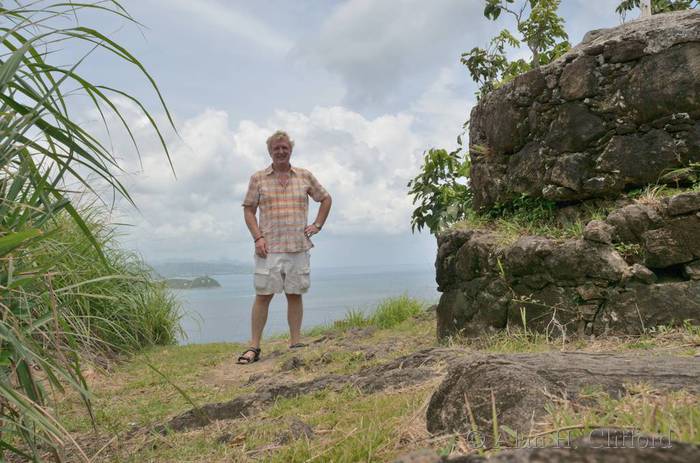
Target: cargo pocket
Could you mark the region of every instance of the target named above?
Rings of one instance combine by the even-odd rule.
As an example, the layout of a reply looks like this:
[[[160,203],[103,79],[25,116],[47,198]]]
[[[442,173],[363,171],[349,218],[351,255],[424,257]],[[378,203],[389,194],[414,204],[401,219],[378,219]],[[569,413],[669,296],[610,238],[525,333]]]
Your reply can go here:
[[[299,273],[298,275],[299,279],[298,288],[300,292],[305,292],[309,289],[310,285],[310,267],[303,267],[299,269]]]
[[[263,291],[267,289],[269,284],[270,271],[266,268],[256,268],[254,275],[254,285],[255,289],[259,291]]]

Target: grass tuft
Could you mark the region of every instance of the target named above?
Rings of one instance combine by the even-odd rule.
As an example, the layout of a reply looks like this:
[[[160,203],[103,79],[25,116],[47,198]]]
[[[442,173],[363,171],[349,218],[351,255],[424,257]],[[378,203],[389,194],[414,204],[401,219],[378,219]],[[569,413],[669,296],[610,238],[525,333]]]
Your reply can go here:
[[[562,212],[562,207],[555,202],[541,198],[524,195],[504,203],[497,204],[486,211],[480,212],[468,208],[464,213],[464,219],[452,225],[456,229],[485,229],[496,233],[500,240],[500,244],[505,246],[513,243],[522,236],[531,235],[538,235],[556,239],[582,238],[586,223],[592,220],[604,220],[615,204],[593,206],[592,203],[580,203],[576,216],[567,218]],[[628,191],[625,195],[628,199],[640,204],[656,204],[663,198],[690,191],[700,191],[700,181],[684,187],[659,184],[654,184]],[[698,168],[696,164],[694,168],[698,173]]]
[[[305,336],[313,337],[335,332],[341,332],[356,328],[363,328],[372,327],[380,329],[386,329],[394,327],[408,319],[417,316],[425,311],[428,305],[426,302],[405,295],[387,298],[379,302],[374,311],[368,314],[359,309],[349,309],[343,319],[334,321],[333,323],[315,326],[303,331]],[[288,334],[281,333],[270,337],[274,339],[288,338]]]
[[[394,327],[402,322],[419,314],[424,311],[426,307],[425,303],[404,295],[403,296],[388,298],[381,301],[373,313],[367,315],[360,310],[352,309],[348,311],[345,318],[333,323],[332,329],[344,331],[353,328],[375,327],[379,329],[386,329]]]

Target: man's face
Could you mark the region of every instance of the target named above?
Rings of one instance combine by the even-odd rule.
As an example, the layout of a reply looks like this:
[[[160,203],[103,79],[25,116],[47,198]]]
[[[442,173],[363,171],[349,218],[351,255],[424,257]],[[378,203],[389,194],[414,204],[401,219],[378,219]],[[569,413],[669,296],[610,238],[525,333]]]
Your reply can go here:
[[[288,163],[291,156],[292,149],[289,143],[286,139],[282,138],[273,141],[271,145],[270,151],[270,155],[274,163],[282,163],[280,164]]]

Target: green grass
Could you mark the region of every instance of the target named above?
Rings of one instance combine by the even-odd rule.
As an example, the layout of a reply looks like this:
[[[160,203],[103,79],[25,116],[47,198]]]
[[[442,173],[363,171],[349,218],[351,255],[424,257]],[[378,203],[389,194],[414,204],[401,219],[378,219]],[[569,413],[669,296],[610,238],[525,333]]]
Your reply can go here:
[[[356,309],[351,309],[346,312],[345,318],[333,322],[332,326],[335,330],[345,331],[352,328],[361,328],[366,327],[371,325],[370,317],[366,316],[362,310]]]
[[[513,328],[510,327],[505,330],[501,330],[493,333],[485,333],[477,337],[468,337],[454,336],[447,339],[443,342],[445,345],[452,346],[467,347],[488,352],[501,353],[534,352],[541,352],[555,349],[562,346],[561,340],[550,338],[546,334],[517,327]]]
[[[83,380],[85,360],[103,363],[116,355],[131,354],[149,346],[175,343],[180,333],[181,310],[178,302],[165,286],[152,280],[151,270],[137,254],[119,247],[112,227],[95,207],[81,210],[83,225],[90,231],[89,236],[64,212],[59,212],[44,226],[47,231],[42,240],[29,244],[12,259],[4,278],[13,279],[8,305],[13,308],[0,319],[0,381],[5,382],[15,365],[29,365],[45,372],[33,371],[23,376],[26,388],[32,392],[26,396],[38,402],[32,395],[36,389],[45,391],[48,399],[69,385],[85,399],[77,403],[83,407],[93,399]],[[29,437],[6,431],[0,437],[26,453],[32,453]],[[120,415],[100,409],[94,411],[95,418],[108,430],[118,429]],[[164,386],[152,395],[141,399],[179,401],[172,389]],[[50,377],[46,372],[48,364],[57,360],[69,366],[70,375],[55,368]],[[130,416],[131,420],[143,421],[157,415],[159,411],[155,405],[148,416]],[[17,272],[10,278],[12,265],[21,269],[37,269],[38,278],[27,271]],[[28,357],[20,361],[9,360],[12,350]],[[18,404],[12,412],[21,422],[22,409]],[[23,338],[16,336],[24,323],[28,334]],[[52,414],[60,405],[47,400]],[[90,420],[82,420],[83,429],[90,426]],[[50,385],[44,381],[47,376],[56,382]],[[48,440],[43,446],[53,445]],[[0,461],[5,457],[0,450]]]
[[[406,320],[419,314],[426,310],[426,305],[423,303],[405,296],[396,298],[388,299],[380,303],[377,309],[370,319],[372,325],[376,326],[380,329],[386,329],[391,328]]]
[[[107,443],[108,437],[118,435],[123,445],[109,450],[98,461],[246,461],[256,459],[266,461],[303,461],[316,456],[318,461],[385,461],[403,452],[406,447],[398,443],[401,433],[416,422],[410,418],[424,404],[434,385],[396,392],[364,394],[351,386],[338,392],[327,390],[292,398],[280,398],[270,407],[250,420],[224,421],[200,430],[184,433],[172,433],[165,436],[148,435],[132,438],[123,437],[134,429],[153,426],[191,407],[186,400],[161,376],[146,367],[148,361],[187,393],[198,404],[224,401],[255,390],[256,386],[245,386],[247,370],[236,370],[233,359],[240,346],[228,344],[152,347],[117,365],[93,386],[97,425],[103,438],[94,444],[97,448]],[[425,339],[410,339],[408,333],[420,326],[434,325],[434,320],[406,319],[392,329],[378,330],[364,338],[357,339],[357,350],[326,343],[297,352],[288,351],[281,340],[267,342],[267,352],[280,349],[282,353],[265,371],[271,375],[285,374],[277,369],[290,356],[302,356],[309,367],[292,373],[289,381],[302,381],[324,374],[348,374],[402,354],[398,338],[396,349],[376,354],[379,358],[368,359],[362,350],[363,345],[376,345],[387,336],[397,337],[414,347]],[[58,411],[71,432],[94,439],[90,424],[75,398],[62,401]],[[298,439],[281,446],[276,443],[292,417],[300,419],[312,426],[316,435],[313,440]],[[216,438],[226,433],[235,435],[235,444],[219,443]],[[216,374],[223,374],[228,380],[215,379]],[[412,335],[425,337],[424,330]]]
[[[456,229],[485,229],[495,232],[503,246],[511,244],[522,236],[531,235],[538,235],[556,239],[582,238],[585,225],[592,220],[604,220],[611,211],[610,207],[595,207],[583,204],[579,217],[572,220],[562,220],[558,213],[561,207],[554,202],[540,198],[523,195],[505,203],[495,205],[484,212],[477,212],[471,208],[465,211],[465,218],[452,226]],[[624,196],[642,204],[658,202],[662,198],[671,196],[690,191],[700,191],[700,182],[687,187],[674,187],[670,185],[651,185],[628,191]]]
[[[429,304],[423,301],[403,295],[402,296],[392,297],[382,300],[372,312],[367,313],[359,309],[349,309],[344,318],[331,323],[316,326],[303,331],[304,336],[313,337],[331,333],[337,333],[347,331],[354,328],[362,328],[373,327],[379,329],[387,329],[392,328],[413,317],[425,311]],[[280,333],[272,336],[273,340],[287,338],[288,334]]]
[[[109,375],[115,379],[95,390],[96,417],[98,425],[114,433],[128,431],[131,422],[143,426],[154,425],[177,411],[189,408],[188,401],[174,388],[172,384],[147,366],[149,363],[184,391],[196,404],[229,400],[232,396],[255,389],[235,384],[223,388],[203,385],[202,381],[211,378],[211,371],[234,369],[233,361],[243,345],[220,343],[212,344],[150,347],[115,365]],[[362,346],[374,346],[378,342],[399,332],[406,336],[419,336],[434,339],[433,320],[418,321],[412,317],[424,313],[425,303],[403,296],[382,301],[373,313],[363,317],[365,323],[371,319],[371,325],[364,324],[360,326],[383,326],[375,334],[357,340],[357,350],[340,349],[321,345],[300,351],[289,351],[281,337],[266,339],[263,356],[275,351],[282,352],[279,363],[291,355],[301,356],[306,364],[303,374],[352,374],[363,368],[409,352],[397,345],[389,352],[377,354],[377,358],[367,358]],[[71,417],[67,422],[72,431],[87,432],[91,426],[84,416],[75,415],[79,412],[79,405],[75,402],[60,408],[63,416]],[[348,328],[346,318],[340,326],[322,328],[339,333]]]
[[[251,420],[241,420],[232,426],[225,422],[206,430],[183,433],[172,433],[165,436],[148,436],[146,443],[134,452],[125,446],[119,454],[109,456],[104,461],[134,462],[149,461],[239,461],[293,462],[314,461],[353,462],[384,462],[404,452],[405,446],[398,446],[398,438],[408,424],[407,419],[421,407],[430,393],[430,388],[417,389],[400,393],[388,393],[365,395],[349,387],[338,392],[322,391],[300,397],[277,400],[273,406]],[[299,419],[311,426],[315,432],[312,439],[301,438],[293,439],[288,444],[280,444],[280,439],[287,430],[291,418]],[[218,438],[225,434],[230,434],[233,444],[218,442]]]
[[[656,346],[654,342],[649,340],[641,340],[637,341],[631,342],[625,346],[629,349],[634,350],[648,350],[652,349]]]
[[[418,410],[431,391],[425,388],[399,393],[389,393],[365,395],[352,388],[348,388],[338,393],[326,392],[278,402],[269,413],[271,417],[299,416],[317,429],[330,431],[322,436],[319,442],[300,439],[270,457],[269,461],[276,462],[305,461],[311,457],[322,461],[347,462],[368,461],[387,461],[388,457],[395,456],[397,451],[396,442],[406,418]]]
[[[42,241],[33,251],[31,257],[40,266],[48,267],[52,274],[52,284],[55,290],[57,303],[70,330],[78,335],[78,341],[83,351],[92,354],[108,351],[134,351],[152,345],[174,344],[181,333],[180,322],[182,310],[175,296],[162,284],[153,280],[151,270],[137,254],[119,247],[113,228],[98,208],[93,207],[82,210],[86,225],[98,243],[106,260],[106,264],[101,261],[94,246],[78,226],[63,213],[54,220],[59,232]]]
[[[253,390],[236,383],[228,387],[211,387],[207,381],[219,365],[233,365],[234,355],[242,346],[223,343],[210,344],[152,347],[132,356],[126,361],[113,365],[111,371],[102,373],[108,380],[94,385],[93,397],[97,426],[115,434],[128,431],[133,423],[138,426],[153,426],[174,413],[190,408],[188,400],[179,393],[173,384],[182,389],[197,404],[228,400],[234,395]],[[69,430],[75,432],[89,432],[91,428],[89,420],[81,413],[80,404],[72,398],[58,405],[58,410]],[[150,368],[149,363],[165,376],[167,380]]]
[[[630,259],[634,260],[635,259],[639,260],[643,259],[644,253],[644,249],[642,245],[637,243],[616,243],[614,246],[615,250],[624,258],[627,260]]]
[[[637,385],[627,386],[628,394],[620,398],[615,398],[604,392],[592,390],[582,394],[584,400],[580,400],[574,408],[569,401],[564,401],[557,405],[549,407],[545,426],[554,429],[569,427],[577,427],[572,433],[572,438],[583,437],[589,434],[592,429],[607,427],[615,427],[633,429],[638,433],[651,435],[672,436],[671,439],[700,445],[700,396],[684,391],[676,391],[672,392],[656,390],[643,384]]]
[[[380,302],[372,313],[366,314],[359,310],[349,310],[344,319],[336,321],[332,324],[332,329],[343,331],[354,328],[374,327],[380,329],[389,329],[418,314],[426,310],[427,304],[404,295],[403,296],[388,298]]]
[[[234,357],[242,346],[237,344],[214,344],[152,347],[114,366],[112,371],[103,373],[93,388],[95,409],[100,439],[93,444],[98,449],[116,435],[116,441],[96,461],[122,462],[155,461],[260,461],[283,462],[322,461],[389,461],[416,448],[429,448],[446,453],[459,448],[457,444],[438,439],[430,440],[424,422],[426,402],[439,383],[439,379],[414,388],[365,394],[350,386],[339,391],[325,390],[295,397],[281,398],[251,417],[217,422],[204,428],[162,436],[143,432],[130,436],[132,430],[157,425],[192,407],[170,383],[174,382],[198,404],[226,401],[257,389],[261,383],[247,384],[248,374],[264,374],[266,381],[301,382],[331,374],[352,374],[366,367],[383,363],[426,347],[436,347],[434,312],[416,311],[423,304],[396,298],[382,302],[372,314],[363,315],[363,327],[376,327],[363,333],[335,331],[340,335],[298,351],[289,351],[284,340],[265,340],[265,352],[280,352],[271,362],[254,364],[250,369],[234,366]],[[689,430],[698,427],[698,396],[648,390],[636,385],[629,396],[614,400],[593,387],[581,392],[587,401],[575,407],[553,400],[546,418],[534,432],[543,432],[560,427],[576,425],[623,425],[639,421],[644,431],[657,428],[650,424],[655,406],[659,431],[671,426]],[[642,336],[593,340],[585,338],[563,341],[515,326],[501,332],[453,342],[479,351],[508,353],[553,350],[622,351],[632,348],[660,348],[667,352],[679,352],[691,345],[700,345],[700,328],[688,324],[679,328],[655,327]],[[88,420],[74,397],[63,402],[59,410],[71,430],[84,439],[95,439]],[[298,419],[311,426],[315,434],[311,440],[301,438],[280,444],[280,436],[289,430],[291,419]],[[305,366],[298,370],[283,372],[279,367],[293,356],[302,358]],[[697,430],[676,437],[695,442]],[[170,378],[170,382],[147,367],[146,361]],[[375,323],[394,324],[384,329],[367,324],[370,319]],[[416,314],[398,322],[407,312]],[[347,317],[359,323],[359,317]]]
[[[588,337],[570,336],[565,339],[561,337],[552,336],[520,326],[509,326],[505,329],[472,337],[452,336],[441,342],[445,345],[467,347],[483,351],[499,353],[540,352],[553,350],[572,351],[578,350],[593,351],[616,351],[665,349],[674,350],[677,355],[694,355],[698,352],[692,346],[700,346],[700,326],[694,325],[687,319],[681,326],[672,327],[661,325],[647,328],[646,333],[641,335],[617,336],[606,336],[592,339]]]
[[[465,215],[465,219],[455,224],[454,227],[458,229],[487,229],[496,233],[502,245],[513,244],[520,236],[531,235],[539,235],[557,239],[578,238],[582,236],[587,222],[591,220],[603,220],[609,211],[605,209],[588,206],[584,208],[580,217],[572,221],[562,221],[558,215],[558,206],[552,201],[522,195],[514,200],[504,204],[498,204],[482,214],[470,209]]]

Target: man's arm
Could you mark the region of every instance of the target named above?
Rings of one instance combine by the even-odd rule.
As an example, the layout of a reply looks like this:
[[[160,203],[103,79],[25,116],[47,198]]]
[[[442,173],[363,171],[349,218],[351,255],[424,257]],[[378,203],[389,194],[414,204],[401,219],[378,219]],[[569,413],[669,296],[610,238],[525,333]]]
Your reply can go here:
[[[255,243],[255,252],[261,257],[267,257],[267,248],[265,240],[260,231],[257,221],[256,215],[257,207],[251,206],[243,206],[244,210],[244,218],[247,226]]]
[[[318,213],[316,219],[312,222],[322,227],[327,219],[331,208],[332,203],[332,199],[329,193],[321,202]]]
[[[321,201],[317,216],[313,223],[305,228],[305,234],[309,237],[319,232],[323,226],[329,214],[331,207],[332,203],[332,199],[329,193]]]

